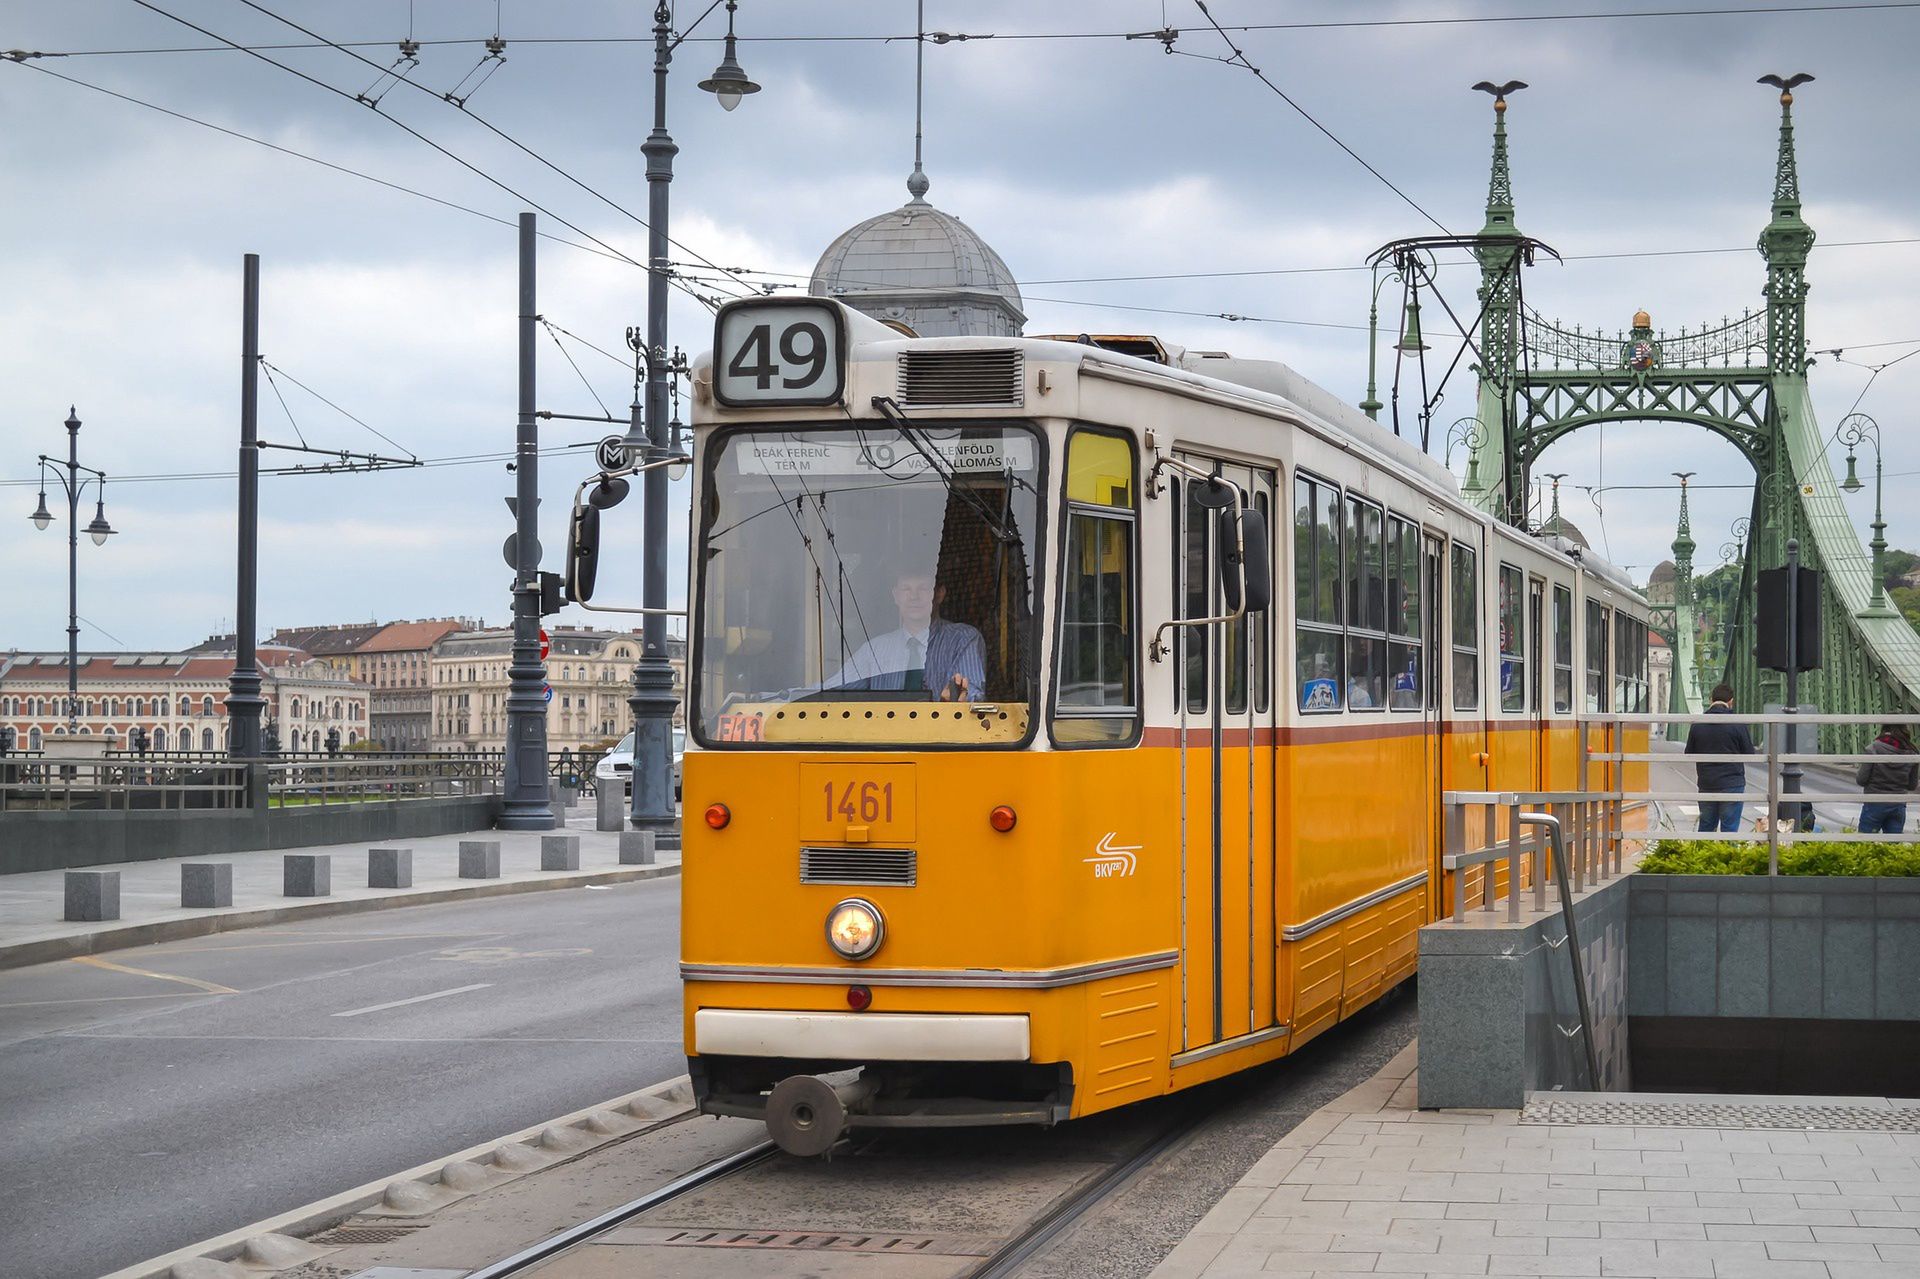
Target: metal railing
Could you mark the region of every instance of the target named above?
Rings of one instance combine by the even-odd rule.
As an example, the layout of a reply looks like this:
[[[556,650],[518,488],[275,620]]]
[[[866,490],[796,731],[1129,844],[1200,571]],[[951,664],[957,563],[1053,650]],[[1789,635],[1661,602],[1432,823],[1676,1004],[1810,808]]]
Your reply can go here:
[[[1920,714],[1814,714],[1737,711],[1717,714],[1622,714],[1590,718],[1582,724],[1583,761],[1602,764],[1615,780],[1615,794],[1641,799],[1653,806],[1652,834],[1663,840],[1767,843],[1770,875],[1778,874],[1780,849],[1809,840],[1825,843],[1920,843],[1920,830],[1896,834],[1870,834],[1796,829],[1801,804],[1908,804],[1920,802],[1920,792],[1866,793],[1851,783],[1851,767],[1863,763],[1920,763],[1920,756],[1904,757],[1858,753],[1830,754],[1794,749],[1809,735],[1791,732],[1794,726],[1846,725],[1876,727],[1887,723],[1920,726]],[[1625,727],[1700,723],[1762,725],[1754,755],[1677,753],[1670,751],[1626,752],[1618,747]],[[1712,792],[1695,790],[1626,792],[1618,786],[1626,764],[1685,765],[1724,763],[1763,768],[1763,791]],[[1762,806],[1757,828],[1732,831],[1704,831],[1676,826],[1665,820],[1664,805],[1680,803],[1730,803]],[[1787,790],[1789,766],[1849,766],[1845,790]],[[1588,750],[1588,731],[1602,725],[1612,727],[1606,750]]]
[[[245,808],[249,806],[249,766],[231,761],[131,761],[116,759],[56,759],[10,756],[0,758],[0,811],[136,811]]]
[[[1622,874],[1624,833],[1620,830],[1631,799],[1625,795],[1588,792],[1508,792],[1446,791],[1442,796],[1446,819],[1442,869],[1452,873],[1450,920],[1460,922],[1477,896],[1479,909],[1490,913],[1504,895],[1509,922],[1520,919],[1522,890],[1530,889],[1535,912],[1547,911],[1546,885],[1564,879],[1575,894]],[[1481,841],[1469,846],[1469,818],[1478,809]],[[1551,835],[1522,833],[1528,826],[1547,831],[1551,822]],[[1564,841],[1558,856],[1549,856],[1554,843]],[[1503,887],[1497,871],[1504,862],[1506,877]]]
[[[499,793],[503,778],[498,755],[434,756],[369,756],[341,756],[315,760],[271,761],[264,764],[269,806],[324,805],[422,798],[465,797]]]

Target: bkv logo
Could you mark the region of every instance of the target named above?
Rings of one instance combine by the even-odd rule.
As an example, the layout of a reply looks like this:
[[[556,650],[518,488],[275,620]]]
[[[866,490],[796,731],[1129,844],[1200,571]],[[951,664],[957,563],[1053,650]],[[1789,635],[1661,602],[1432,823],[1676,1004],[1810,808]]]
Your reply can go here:
[[[1136,853],[1143,847],[1113,844],[1117,832],[1108,832],[1101,838],[1094,851],[1095,855],[1082,860],[1093,866],[1095,878],[1128,877],[1134,875],[1137,867]]]

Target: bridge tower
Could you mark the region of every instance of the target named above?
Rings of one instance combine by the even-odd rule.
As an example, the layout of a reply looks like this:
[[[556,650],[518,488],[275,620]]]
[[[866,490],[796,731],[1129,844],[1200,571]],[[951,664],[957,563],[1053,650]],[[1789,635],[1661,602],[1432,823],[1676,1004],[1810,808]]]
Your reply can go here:
[[[1667,420],[1706,429],[1733,444],[1755,471],[1750,531],[1723,673],[1748,708],[1784,701],[1784,676],[1756,668],[1754,602],[1759,570],[1784,564],[1786,542],[1798,538],[1803,562],[1822,571],[1822,668],[1801,681],[1802,701],[1825,711],[1852,713],[1920,711],[1920,636],[1893,610],[1874,607],[1871,563],[1836,488],[1808,391],[1809,350],[1806,330],[1807,264],[1816,236],[1802,214],[1792,115],[1793,89],[1812,77],[1762,78],[1779,89],[1780,119],[1771,215],[1756,246],[1765,264],[1764,310],[1676,331],[1657,330],[1644,310],[1613,332],[1549,322],[1525,303],[1514,262],[1523,240],[1515,226],[1504,93],[1496,95],[1492,167],[1485,224],[1474,249],[1481,268],[1478,417],[1485,426],[1473,450],[1466,495],[1485,511],[1523,525],[1532,466],[1553,442],[1588,425]],[[1676,561],[1675,641],[1692,648],[1691,536],[1683,493]],[[1675,647],[1675,689],[1690,693],[1688,709],[1700,709],[1690,659]],[[1859,734],[1824,732],[1823,742],[1830,750],[1849,746]]]

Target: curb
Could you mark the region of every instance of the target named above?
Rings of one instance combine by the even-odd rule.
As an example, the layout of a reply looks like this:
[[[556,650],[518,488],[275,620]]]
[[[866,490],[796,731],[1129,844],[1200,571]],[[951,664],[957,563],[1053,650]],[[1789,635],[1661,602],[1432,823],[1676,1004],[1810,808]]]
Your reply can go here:
[[[115,1272],[103,1279],[242,1279],[304,1264],[334,1250],[299,1237],[316,1233],[364,1210],[389,1218],[418,1217],[465,1197],[694,1113],[690,1078],[684,1075],[417,1166]]]
[[[468,886],[417,890],[376,897],[311,900],[292,904],[106,928],[85,934],[0,945],[0,970],[91,955],[110,951],[286,922],[461,900],[567,888],[641,881],[680,873],[679,862],[538,878],[476,882]]]

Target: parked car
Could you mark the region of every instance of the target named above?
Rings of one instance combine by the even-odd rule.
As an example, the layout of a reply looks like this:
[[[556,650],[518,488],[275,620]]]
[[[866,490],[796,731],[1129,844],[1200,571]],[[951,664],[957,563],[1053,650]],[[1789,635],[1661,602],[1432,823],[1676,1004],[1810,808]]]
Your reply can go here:
[[[623,794],[631,799],[631,776],[634,747],[634,734],[630,731],[598,761],[595,770],[596,789],[618,782],[623,788]],[[682,766],[686,736],[685,729],[675,728],[672,732],[672,772],[673,792],[676,803],[681,799]]]

